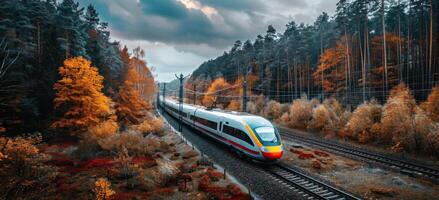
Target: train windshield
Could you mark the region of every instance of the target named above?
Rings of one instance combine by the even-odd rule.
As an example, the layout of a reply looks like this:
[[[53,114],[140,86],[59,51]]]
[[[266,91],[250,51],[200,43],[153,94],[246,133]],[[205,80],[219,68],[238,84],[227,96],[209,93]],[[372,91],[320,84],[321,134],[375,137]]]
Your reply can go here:
[[[257,127],[259,128],[255,128],[255,132],[258,134],[262,141],[267,142],[277,142],[277,138],[275,133],[275,129],[272,127]]]
[[[252,118],[247,118],[246,121],[247,123],[250,127],[254,131],[256,136],[261,142],[264,146],[275,146],[280,145],[280,137],[277,131],[269,121],[263,118],[258,117],[256,118],[250,117]]]

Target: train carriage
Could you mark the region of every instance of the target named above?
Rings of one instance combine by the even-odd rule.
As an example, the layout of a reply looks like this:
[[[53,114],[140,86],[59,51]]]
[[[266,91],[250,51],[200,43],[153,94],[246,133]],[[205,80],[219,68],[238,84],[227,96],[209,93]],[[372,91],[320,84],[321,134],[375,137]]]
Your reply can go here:
[[[283,145],[281,139],[277,130],[269,121],[262,117],[244,113],[223,111],[218,109],[209,110],[203,107],[185,104],[182,105],[182,111],[179,113],[179,103],[173,100],[160,98],[161,105],[168,113],[176,118],[182,117],[182,122],[218,141],[223,143],[239,153],[258,160],[267,161],[273,161],[282,157],[283,151]]]

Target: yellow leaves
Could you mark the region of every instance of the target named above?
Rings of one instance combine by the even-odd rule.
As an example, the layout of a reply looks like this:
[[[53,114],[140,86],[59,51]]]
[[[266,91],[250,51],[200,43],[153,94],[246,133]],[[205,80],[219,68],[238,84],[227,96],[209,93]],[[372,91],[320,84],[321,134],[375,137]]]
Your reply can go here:
[[[137,83],[132,81],[138,78],[138,74],[134,68],[129,68],[127,74],[124,84],[120,87],[119,92],[118,104],[116,109],[119,118],[123,123],[128,124],[126,123],[136,124],[140,123],[141,118],[145,117],[145,112],[150,108],[150,104],[144,100],[140,92],[137,88]]]
[[[136,126],[134,126],[134,130],[136,130],[144,134],[155,133],[159,133],[163,131],[163,122],[161,119],[157,118],[152,118],[154,119],[149,119],[145,120],[140,124]]]
[[[116,192],[111,189],[111,183],[107,181],[107,180],[103,178],[99,178],[95,183],[93,190],[95,194],[95,199],[98,200],[106,200],[111,198],[115,193]]]
[[[92,66],[91,62],[82,57],[66,59],[63,66],[59,68],[59,72],[62,78],[54,86],[54,88],[57,92],[54,102],[55,107],[59,112],[63,114],[62,118],[52,124],[52,127],[57,128],[67,128],[74,134],[85,131],[88,127],[97,125],[102,119],[109,115],[111,110],[110,106],[111,100],[102,93],[103,83],[103,77],[98,72],[97,68]]]
[[[207,106],[208,107],[214,106],[214,104],[218,103],[217,100],[217,96],[215,95],[221,95],[221,92],[216,93],[216,92],[227,88],[231,86],[225,79],[221,77],[213,81],[209,87],[206,92],[208,94],[206,95],[205,95],[202,101],[203,105]],[[223,103],[225,102],[221,102],[219,103]]]
[[[96,139],[99,139],[106,138],[117,133],[119,126],[117,122],[116,121],[116,117],[113,117],[95,126],[93,126],[88,129],[89,137]]]

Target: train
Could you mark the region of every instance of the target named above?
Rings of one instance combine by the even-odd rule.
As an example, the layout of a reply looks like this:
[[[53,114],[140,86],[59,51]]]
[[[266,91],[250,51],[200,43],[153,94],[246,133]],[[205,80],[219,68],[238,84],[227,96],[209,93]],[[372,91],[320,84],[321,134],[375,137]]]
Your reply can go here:
[[[218,109],[208,109],[201,106],[186,104],[181,104],[182,108],[180,113],[180,104],[176,101],[167,98],[159,97],[159,105],[169,114],[178,119],[182,118],[182,123],[224,144],[241,156],[259,161],[270,162],[274,162],[281,158],[283,154],[284,148],[280,135],[275,126],[269,121],[262,117],[246,113],[231,111],[226,111]]]

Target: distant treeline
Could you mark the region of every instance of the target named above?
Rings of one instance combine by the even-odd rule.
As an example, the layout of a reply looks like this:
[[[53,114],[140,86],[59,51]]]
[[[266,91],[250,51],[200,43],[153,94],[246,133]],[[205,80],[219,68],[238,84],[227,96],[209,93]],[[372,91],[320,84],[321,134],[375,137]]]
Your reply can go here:
[[[216,58],[203,63],[193,74],[189,82],[210,81],[222,76],[229,82],[234,82],[242,77],[248,67],[252,74],[259,78],[255,87],[251,88],[254,94],[262,94],[278,101],[289,102],[305,94],[309,97],[323,98],[333,96],[345,104],[357,104],[365,100],[376,99],[382,102],[388,97],[390,89],[403,81],[412,91],[417,100],[422,100],[426,98],[433,85],[438,82],[439,64],[439,1],[429,0],[340,0],[337,4],[336,14],[332,17],[323,12],[312,25],[298,24],[293,21],[287,24],[284,33],[277,33],[273,26],[269,26],[265,35],[258,35],[254,41],[236,41],[231,50]],[[206,87],[199,90],[205,91]]]

